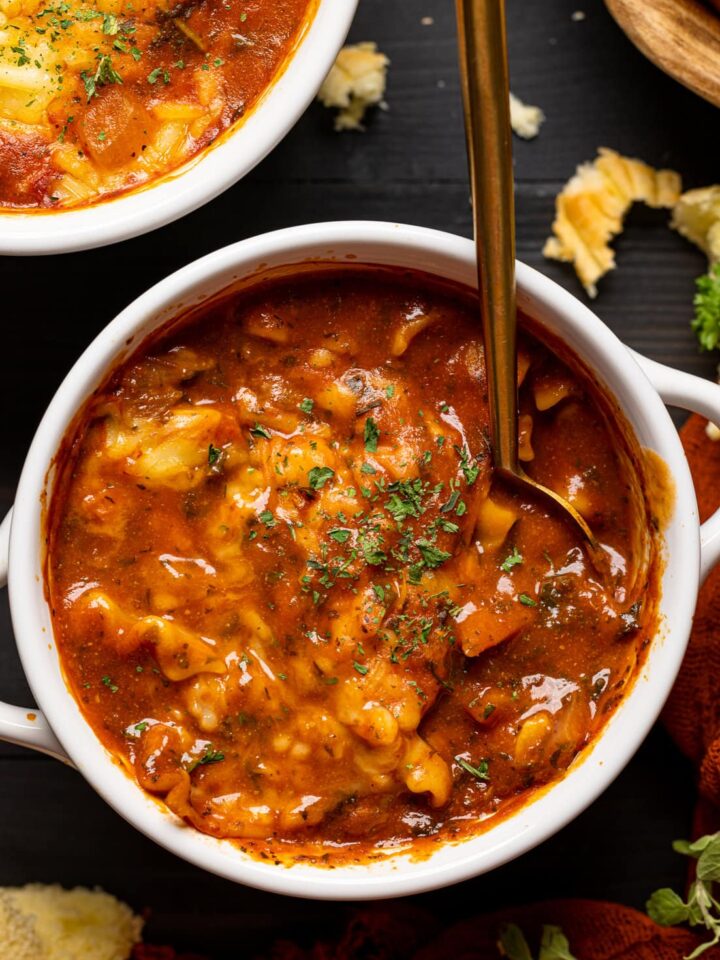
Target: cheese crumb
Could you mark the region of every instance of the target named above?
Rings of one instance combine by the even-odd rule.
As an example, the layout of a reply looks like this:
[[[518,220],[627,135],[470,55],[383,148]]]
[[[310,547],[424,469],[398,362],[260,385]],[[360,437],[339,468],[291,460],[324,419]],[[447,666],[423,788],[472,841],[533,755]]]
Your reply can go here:
[[[378,51],[374,41],[343,47],[318,93],[318,98],[325,107],[340,109],[334,124],[336,131],[351,130],[364,131],[363,120],[368,108],[375,105],[384,106],[383,98],[386,90],[387,68],[390,62],[386,56]]]
[[[615,266],[615,255],[609,244],[614,237],[622,232],[624,218],[633,202],[641,201],[654,208],[672,208],[678,201],[681,191],[681,177],[671,170],[656,170],[638,160],[624,157],[608,148],[601,148],[595,162],[581,165],[556,198],[556,216],[552,227],[554,235],[545,244],[543,254],[549,258],[571,263],[590,298],[597,296],[597,281]]]
[[[527,105],[511,92],[510,97],[510,118],[511,126],[515,134],[525,139],[531,139],[537,136],[541,125],[545,119],[545,115],[540,107]]]
[[[682,194],[675,205],[673,211],[671,226],[683,236],[698,246],[707,256],[711,266],[720,261],[720,184],[708,187],[690,190]]]
[[[128,960],[133,947],[140,941],[142,920],[133,914],[129,907],[103,891],[78,888],[66,890],[59,886],[34,884],[19,888],[0,888],[0,942],[3,946],[3,960],[80,960]]]
[[[0,944],[2,944],[4,955],[9,960],[45,960],[46,957],[31,918],[23,915],[15,908],[11,899],[3,890],[0,894]]]

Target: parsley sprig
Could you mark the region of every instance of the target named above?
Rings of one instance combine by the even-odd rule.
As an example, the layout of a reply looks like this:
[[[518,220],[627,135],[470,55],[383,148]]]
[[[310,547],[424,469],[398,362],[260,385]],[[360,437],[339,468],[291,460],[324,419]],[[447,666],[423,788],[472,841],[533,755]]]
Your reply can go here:
[[[720,832],[702,837],[693,843],[683,840],[673,842],[673,849],[677,852],[696,859],[696,879],[690,886],[686,900],[669,888],[663,888],[654,892],[646,904],[648,915],[657,923],[663,926],[673,926],[686,923],[690,926],[704,926],[711,935],[710,939],[703,943],[684,959],[692,960],[720,942],[720,904],[713,894],[713,884],[720,881]]]
[[[709,272],[696,280],[696,292],[693,302],[695,309],[695,314],[691,328],[695,331],[702,349],[708,351],[715,349],[720,345],[720,263],[716,263],[711,268]]]

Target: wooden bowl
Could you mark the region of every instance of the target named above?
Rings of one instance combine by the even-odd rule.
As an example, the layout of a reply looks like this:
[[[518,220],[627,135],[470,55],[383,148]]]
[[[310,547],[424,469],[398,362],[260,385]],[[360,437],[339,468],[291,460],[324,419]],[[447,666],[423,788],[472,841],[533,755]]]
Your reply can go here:
[[[698,0],[605,0],[607,8],[621,28],[641,52],[665,72],[716,106],[720,106],[720,14]],[[711,4],[720,9],[720,0],[710,0]]]

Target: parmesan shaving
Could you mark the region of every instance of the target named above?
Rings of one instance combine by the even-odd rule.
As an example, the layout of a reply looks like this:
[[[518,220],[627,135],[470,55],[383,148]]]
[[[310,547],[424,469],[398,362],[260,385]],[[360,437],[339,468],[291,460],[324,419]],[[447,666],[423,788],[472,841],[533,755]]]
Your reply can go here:
[[[510,121],[513,132],[518,136],[524,139],[531,139],[537,136],[541,125],[545,119],[545,115],[540,107],[528,105],[510,92]]]
[[[336,131],[351,130],[364,131],[363,120],[369,107],[377,105],[383,106],[389,59],[377,50],[377,46],[373,41],[343,47],[318,93],[318,98],[325,107],[339,109],[334,125]]]
[[[128,960],[134,945],[140,941],[142,920],[133,914],[129,907],[103,891],[80,888],[65,890],[59,886],[34,884],[19,888],[0,888],[0,942],[3,947],[3,960],[93,960]]]
[[[698,246],[707,255],[711,266],[720,261],[720,184],[688,191],[680,196],[674,207],[671,226],[687,239]]]
[[[588,295],[594,298],[597,294],[597,281],[615,266],[615,255],[609,244],[612,239],[622,232],[624,219],[633,202],[641,201],[654,208],[673,208],[681,195],[680,175],[670,170],[656,170],[636,159],[627,158],[610,149],[601,148],[595,162],[581,165],[556,199],[556,216],[553,225],[553,235],[545,244],[543,252],[547,258],[573,263],[576,272]]]

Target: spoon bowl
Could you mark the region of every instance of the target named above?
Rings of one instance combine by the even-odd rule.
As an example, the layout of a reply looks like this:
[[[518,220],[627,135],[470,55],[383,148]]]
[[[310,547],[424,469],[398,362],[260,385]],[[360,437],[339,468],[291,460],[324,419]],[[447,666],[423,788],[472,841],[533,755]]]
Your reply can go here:
[[[590,548],[591,557],[597,555],[597,543],[589,526],[579,512],[559,494],[529,478],[518,462],[517,320],[515,278],[515,224],[507,46],[504,0],[457,0],[458,35],[468,157],[472,194],[475,244],[489,399],[491,437],[495,472],[553,501],[579,529]]]

